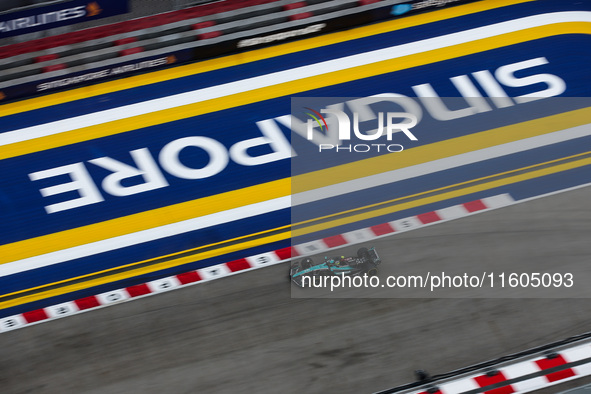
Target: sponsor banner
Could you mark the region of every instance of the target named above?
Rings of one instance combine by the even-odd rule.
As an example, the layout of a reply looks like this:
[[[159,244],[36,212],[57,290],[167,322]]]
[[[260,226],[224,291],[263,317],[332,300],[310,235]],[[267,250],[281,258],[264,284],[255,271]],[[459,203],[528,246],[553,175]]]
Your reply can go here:
[[[178,57],[170,55],[153,59],[147,59],[135,63],[119,65],[113,67],[85,73],[80,75],[68,75],[67,77],[53,80],[39,84],[36,87],[37,92],[42,92],[59,88],[91,81],[95,81],[110,77],[114,77],[125,76],[129,73],[142,70],[147,71],[153,68],[165,65],[173,64],[178,61]]]
[[[385,20],[415,11],[424,11],[442,7],[448,5],[458,5],[476,1],[478,0],[424,0],[392,5],[388,5],[352,14],[337,16],[319,23],[314,23],[304,27],[293,28],[245,39],[241,39],[234,42],[225,49],[218,46],[211,49],[217,51],[247,48],[273,44],[318,34],[336,31],[358,25],[367,24]]]
[[[0,38],[9,37],[74,24],[116,15],[123,14],[129,12],[129,7],[128,0],[72,0],[55,4],[18,11],[0,14]]]
[[[149,57],[117,64],[109,67],[92,69],[71,73],[58,77],[7,87],[0,92],[0,99],[15,99],[32,96],[41,93],[48,93],[73,87],[103,82],[108,79],[123,77],[140,72],[145,72],[164,67],[188,61],[192,59],[192,50],[185,50]]]
[[[312,25],[303,28],[285,31],[283,32],[245,39],[238,41],[237,46],[238,48],[242,48],[265,44],[267,44],[284,41],[291,38],[298,38],[298,37],[311,35],[321,31],[328,25],[325,23],[320,23]]]
[[[304,38],[357,26],[386,20],[406,13],[410,11],[421,11],[444,6],[448,4],[461,4],[476,1],[474,0],[428,0],[414,4],[407,9],[407,4],[389,5],[353,14],[340,16],[307,25],[278,30],[265,34],[261,34],[251,37],[226,40],[212,44],[171,54],[176,57],[174,64],[211,58],[243,50],[248,50],[268,45],[272,45]],[[157,67],[153,63],[157,59],[152,58],[130,63],[119,64],[106,69],[101,69],[75,73],[64,77],[9,87],[0,91],[0,100],[8,100],[28,97],[51,90],[56,91],[63,88],[76,86],[110,78],[121,76],[122,72],[116,72],[122,68],[127,68],[124,73],[128,74]]]

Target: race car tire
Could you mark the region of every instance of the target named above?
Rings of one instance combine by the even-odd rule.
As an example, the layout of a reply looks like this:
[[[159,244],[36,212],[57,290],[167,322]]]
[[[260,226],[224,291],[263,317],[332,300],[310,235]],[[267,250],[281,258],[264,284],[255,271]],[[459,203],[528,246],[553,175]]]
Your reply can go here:
[[[370,255],[368,249],[366,248],[360,248],[359,250],[358,248],[357,255],[360,259],[361,258],[369,260],[370,259]]]
[[[296,262],[290,267],[289,278],[290,281],[299,287],[302,287],[302,280],[301,276],[299,277],[294,278],[294,275],[301,271],[301,268],[300,263]]]
[[[302,277],[297,277],[299,278],[292,278],[291,281],[293,283],[298,287],[303,287],[303,282]]]
[[[301,268],[304,270],[309,268],[313,266],[314,264],[313,260],[312,259],[308,257],[309,258],[304,258],[300,263]]]
[[[289,271],[288,276],[289,280],[291,281],[294,274],[299,271],[299,263],[297,262],[291,262]]]
[[[367,266],[366,270],[366,274],[369,276],[377,276],[379,272],[379,271],[376,265],[372,263],[368,263]]]

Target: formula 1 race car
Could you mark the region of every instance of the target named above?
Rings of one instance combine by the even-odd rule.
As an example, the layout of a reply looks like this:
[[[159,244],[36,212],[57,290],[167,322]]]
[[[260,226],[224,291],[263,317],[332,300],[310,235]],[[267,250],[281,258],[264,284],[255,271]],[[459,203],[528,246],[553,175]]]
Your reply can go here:
[[[343,256],[333,257],[325,257],[323,262],[319,264],[315,264],[311,258],[307,257],[299,261],[293,262],[291,266],[290,273],[291,280],[298,286],[303,287],[303,277],[342,275],[349,276],[361,276],[366,273],[369,276],[374,276],[378,274],[378,265],[382,262],[374,247],[369,249],[365,248],[360,248],[357,252],[357,257],[347,257]]]

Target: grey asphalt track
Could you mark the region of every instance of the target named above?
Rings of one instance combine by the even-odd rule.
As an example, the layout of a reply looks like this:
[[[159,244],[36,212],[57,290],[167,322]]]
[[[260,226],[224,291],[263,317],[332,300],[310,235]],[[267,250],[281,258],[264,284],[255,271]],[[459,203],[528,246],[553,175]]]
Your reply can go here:
[[[433,374],[442,373],[591,330],[591,302],[587,299],[291,299],[286,263],[275,266],[6,333],[0,334],[0,392],[6,393],[368,393],[413,381],[413,369],[424,369]],[[505,262],[518,262],[523,270],[577,263],[583,265],[591,262],[591,209],[591,187],[573,191],[409,232],[377,243],[384,260],[403,265],[414,264],[426,259],[463,263],[492,255]]]

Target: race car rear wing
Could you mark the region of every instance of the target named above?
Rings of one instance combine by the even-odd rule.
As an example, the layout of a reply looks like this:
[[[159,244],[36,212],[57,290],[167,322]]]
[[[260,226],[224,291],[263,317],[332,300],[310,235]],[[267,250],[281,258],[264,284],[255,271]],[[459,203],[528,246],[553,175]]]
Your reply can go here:
[[[368,250],[369,254],[370,257],[373,263],[376,264],[376,265],[381,263],[381,260],[376,250],[375,251],[375,247],[373,247]]]

